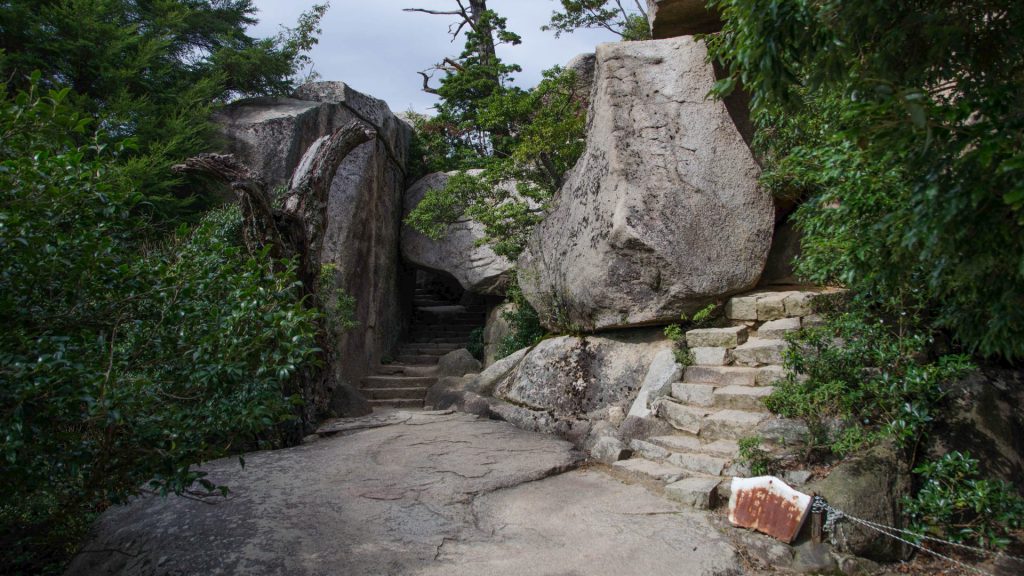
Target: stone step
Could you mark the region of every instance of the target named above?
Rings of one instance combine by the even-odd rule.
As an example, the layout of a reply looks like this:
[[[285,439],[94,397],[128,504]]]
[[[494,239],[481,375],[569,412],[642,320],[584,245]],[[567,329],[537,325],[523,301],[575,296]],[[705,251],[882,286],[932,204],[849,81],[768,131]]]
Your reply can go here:
[[[698,437],[686,435],[672,435],[648,438],[648,442],[674,452],[697,452],[729,459],[734,458],[738,453],[738,446],[736,442],[724,439],[706,443],[702,443]]]
[[[674,466],[649,460],[642,458],[633,458],[616,462],[612,466],[613,470],[620,472],[629,477],[645,481],[655,481],[663,483],[667,483],[674,482],[685,476],[685,471]]]
[[[468,342],[470,338],[468,333],[464,334],[450,333],[437,333],[433,334],[411,334],[401,343],[409,343],[413,344],[422,342],[431,343],[443,343],[458,344]]]
[[[401,346],[398,351],[398,356],[411,356],[409,355],[432,356],[441,357],[451,352],[453,350],[435,349],[429,348],[425,349],[416,347]]]
[[[695,452],[676,452],[647,441],[633,440],[629,445],[635,454],[647,459],[670,464],[685,471],[689,475],[711,475],[716,476],[721,475],[729,463],[728,459]]]
[[[711,410],[682,404],[666,398],[661,398],[655,402],[654,407],[656,415],[667,422],[676,429],[695,435],[699,435],[705,418]]]
[[[408,365],[395,363],[389,364],[382,364],[375,368],[375,376],[393,376],[397,375],[406,376],[432,376],[436,370],[433,366],[413,365]]]
[[[784,363],[783,353],[788,346],[784,340],[772,339],[752,339],[734,349],[733,354],[737,365],[746,366],[777,365]]]
[[[732,326],[724,328],[716,328],[696,329],[687,331],[685,335],[687,346],[692,349],[701,347],[734,348],[745,342],[748,337],[748,328],[745,326]]]
[[[773,392],[774,387],[770,386],[755,387],[741,386],[726,386],[714,389],[712,406],[718,407],[756,412],[768,412],[763,401]]]
[[[425,388],[431,386],[437,382],[437,378],[430,376],[407,376],[382,375],[378,376],[370,376],[366,377],[361,380],[361,388],[371,388],[375,389],[392,388],[402,388],[421,387]]]
[[[724,366],[730,364],[733,358],[731,349],[719,347],[696,347],[690,349],[692,356],[694,365],[707,366]]]
[[[758,369],[749,367],[721,366],[688,366],[684,374],[684,383],[699,383],[719,385],[736,385],[755,386],[757,381]]]
[[[669,498],[698,509],[707,510],[716,507],[718,503],[718,487],[725,479],[715,476],[693,476],[668,484],[665,488],[665,493]]]
[[[421,409],[424,405],[424,399],[394,399],[378,400],[372,399],[367,401],[371,407],[378,408],[388,407],[395,408],[406,408]]]
[[[360,391],[367,399],[376,400],[400,400],[404,399],[419,400],[421,404],[426,396],[428,387],[414,387],[412,388],[361,388]]]
[[[436,349],[450,351],[461,348],[458,342],[404,342],[401,346],[408,346],[423,349]]]
[[[735,440],[751,435],[758,425],[770,416],[765,413],[728,409],[716,412],[707,416],[701,423],[700,434],[701,438],[707,440],[713,440],[726,439]]]
[[[399,355],[394,359],[398,362],[403,364],[420,365],[436,365],[440,356],[430,355]]]
[[[802,325],[800,318],[780,318],[782,319],[773,320],[766,322],[759,327],[755,335],[759,339],[782,339],[789,334],[800,330]]]
[[[674,383],[671,387],[671,396],[676,399],[681,403],[702,407],[710,407],[714,405],[715,398],[714,395],[717,386],[713,384],[685,383]]]

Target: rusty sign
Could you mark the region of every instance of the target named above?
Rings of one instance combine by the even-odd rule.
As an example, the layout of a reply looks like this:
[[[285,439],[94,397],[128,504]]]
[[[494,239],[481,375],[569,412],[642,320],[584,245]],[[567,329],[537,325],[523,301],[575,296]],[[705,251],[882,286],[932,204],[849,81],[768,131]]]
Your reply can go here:
[[[809,512],[812,500],[811,496],[796,491],[778,478],[771,476],[763,476],[754,478],[733,478],[729,503],[729,521],[734,525],[754,529],[790,544],[797,536]]]

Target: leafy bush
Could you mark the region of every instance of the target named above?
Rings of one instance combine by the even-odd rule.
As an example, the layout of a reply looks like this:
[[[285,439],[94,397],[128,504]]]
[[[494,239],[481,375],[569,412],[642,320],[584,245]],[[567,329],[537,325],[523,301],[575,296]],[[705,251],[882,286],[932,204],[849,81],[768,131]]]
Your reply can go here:
[[[761,447],[762,439],[756,435],[751,437],[745,437],[738,440],[738,462],[750,468],[750,473],[754,476],[761,476],[774,474],[777,467],[777,462],[770,452]]]
[[[1010,532],[1024,528],[1024,501],[1008,483],[980,478],[978,462],[968,454],[952,451],[933,461],[923,464],[913,471],[923,479],[923,485],[915,497],[903,500],[904,511],[910,518],[912,530],[924,535],[991,548],[1003,548],[1008,545]]]
[[[546,332],[540,322],[539,316],[526,299],[516,281],[513,281],[508,293],[508,300],[516,305],[503,313],[504,320],[509,323],[510,333],[501,340],[497,351],[497,358],[503,358],[521,349],[535,345],[545,336]]]
[[[721,33],[709,38],[710,53],[729,71],[714,91],[723,96],[741,84],[752,95],[752,112],[759,129],[759,142],[769,170],[766,182],[779,195],[805,195],[807,199],[795,218],[804,235],[801,272],[812,280],[839,279],[856,292],[886,297],[915,290],[931,312],[925,319],[931,329],[947,330],[969,352],[1012,360],[1024,357],[1024,188],[1024,117],[1020,113],[1024,79],[1018,64],[1024,57],[1024,5],[1014,0],[987,2],[917,1],[913,2],[758,0],[711,0],[709,5],[721,11],[725,25]]]
[[[485,351],[483,337],[484,327],[478,327],[471,331],[468,338],[467,351],[469,351],[474,358],[483,361]]]
[[[234,207],[212,212],[193,230],[182,227],[169,240],[154,240],[139,194],[127,185],[116,159],[122,148],[108,144],[105,134],[88,132],[92,121],[68,105],[69,90],[51,91],[42,96],[35,87],[6,99],[7,87],[0,85],[0,292],[0,432],[1,482],[6,489],[5,504],[0,510],[0,565],[5,573],[36,573],[57,569],[62,558],[73,550],[92,514],[147,490],[162,494],[216,490],[195,464],[248,448],[278,445],[291,430],[280,426],[294,415],[293,374],[316,357],[316,312],[305,308],[292,264],[273,262],[265,252],[247,254],[240,242],[241,213]]]
[[[933,362],[925,362],[923,358],[930,340],[903,319],[890,324],[857,306],[832,318],[825,326],[808,328],[788,336],[790,346],[786,352],[787,377],[775,384],[775,390],[766,400],[767,407],[774,413],[806,421],[812,433],[810,449],[823,448],[842,456],[884,439],[890,439],[913,454],[929,428],[940,401],[946,393],[943,385],[963,375],[973,367],[965,356],[946,355]],[[835,434],[832,420],[840,421],[842,432]]]
[[[689,330],[709,327],[721,321],[722,317],[722,308],[717,304],[711,303],[694,314],[692,318],[685,314],[681,315],[681,323],[668,325],[663,330],[665,337],[674,343],[673,352],[677,363],[684,367],[691,366],[694,362],[693,352],[689,350],[685,337],[685,332]]]

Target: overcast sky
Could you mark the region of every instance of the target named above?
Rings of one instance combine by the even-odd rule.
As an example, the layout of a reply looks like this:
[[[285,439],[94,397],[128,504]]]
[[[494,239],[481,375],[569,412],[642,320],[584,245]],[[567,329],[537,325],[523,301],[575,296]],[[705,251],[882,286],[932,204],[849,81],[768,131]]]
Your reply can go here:
[[[357,90],[387,101],[394,112],[402,112],[411,108],[425,113],[437,99],[421,91],[422,81],[416,71],[425,70],[446,56],[456,56],[461,52],[463,40],[452,43],[447,31],[452,17],[403,12],[401,8],[412,7],[447,10],[455,6],[454,0],[331,0],[331,7],[322,22],[323,33],[311,56],[323,80],[342,80]],[[558,4],[556,0],[490,0],[487,6],[508,19],[508,28],[523,37],[523,43],[515,47],[506,47],[500,55],[506,62],[519,64],[524,71],[516,77],[516,84],[526,87],[533,86],[540,79],[541,71],[555,65],[563,65],[577,54],[592,51],[597,44],[617,40],[615,36],[605,31],[580,31],[555,39],[553,33],[539,30]],[[294,26],[298,16],[319,0],[255,0],[254,4],[260,9],[260,23],[250,31],[256,36],[275,35],[281,25]]]

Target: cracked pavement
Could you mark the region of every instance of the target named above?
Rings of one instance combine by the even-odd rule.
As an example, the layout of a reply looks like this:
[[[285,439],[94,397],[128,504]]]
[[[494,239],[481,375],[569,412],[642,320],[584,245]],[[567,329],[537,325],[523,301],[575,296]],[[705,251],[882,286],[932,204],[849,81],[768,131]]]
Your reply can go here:
[[[69,568],[68,575],[188,575],[195,574],[298,575],[588,575],[739,574],[737,557],[728,543],[703,514],[685,509],[636,485],[626,484],[597,469],[579,469],[583,457],[568,442],[466,414],[398,412],[334,423],[337,434],[294,448],[248,454],[244,470],[235,459],[218,460],[205,467],[212,480],[231,486],[229,498],[203,502],[181,498],[141,498],[129,506],[108,510],[97,524],[95,536]]]

